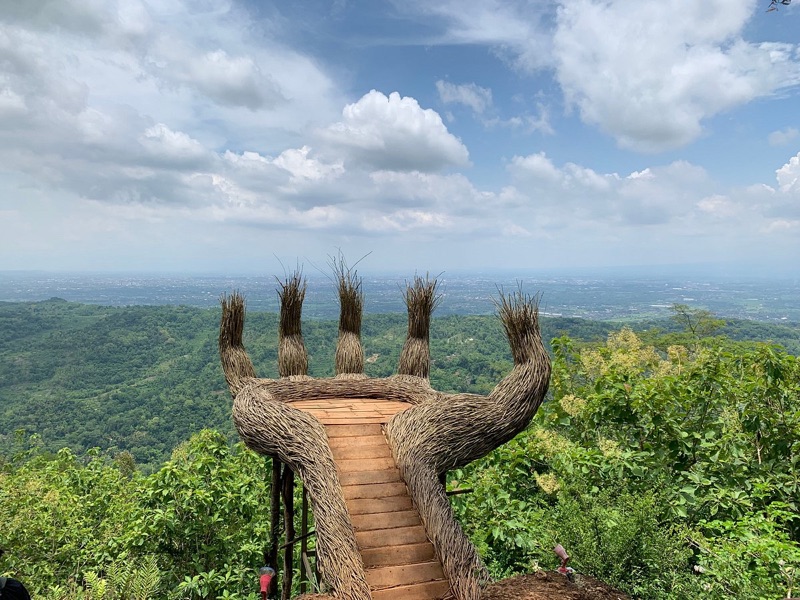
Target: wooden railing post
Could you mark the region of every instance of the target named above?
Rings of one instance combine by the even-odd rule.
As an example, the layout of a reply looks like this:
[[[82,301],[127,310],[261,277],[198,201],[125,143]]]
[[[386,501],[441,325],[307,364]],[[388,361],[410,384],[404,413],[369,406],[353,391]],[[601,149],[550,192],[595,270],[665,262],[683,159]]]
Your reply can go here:
[[[282,582],[280,596],[282,600],[290,600],[293,580],[294,545],[299,541],[301,545],[299,556],[300,592],[307,593],[310,582],[313,592],[319,591],[319,574],[316,561],[316,551],[308,549],[308,539],[316,533],[309,529],[309,507],[307,490],[303,486],[301,512],[301,534],[297,538],[294,526],[294,491],[295,475],[287,465],[282,464],[278,458],[272,458],[272,470],[270,516],[270,537],[268,549],[264,552],[264,563],[275,568],[277,574],[272,580],[269,593],[270,598],[277,597],[279,577]],[[278,557],[283,549],[282,563],[278,565]],[[283,530],[285,541],[280,545],[281,530]],[[313,556],[314,560],[313,566],[310,560]]]
[[[301,534],[300,571],[300,594],[306,593],[307,587],[308,575],[305,562],[307,561],[308,543],[308,510],[307,491],[305,486],[303,486],[302,493],[301,518]]]
[[[276,457],[272,457],[271,491],[270,514],[270,540],[268,549],[264,557],[264,564],[272,567],[276,570],[276,575],[272,580],[268,594],[272,598],[276,597],[277,593],[279,567],[277,558],[278,556],[280,533],[281,489],[281,461]]]
[[[283,487],[284,521],[284,527],[286,542],[284,550],[283,565],[283,579],[282,592],[281,596],[282,600],[290,600],[293,577],[293,553],[295,537],[294,520],[294,472],[286,465],[283,472]]]

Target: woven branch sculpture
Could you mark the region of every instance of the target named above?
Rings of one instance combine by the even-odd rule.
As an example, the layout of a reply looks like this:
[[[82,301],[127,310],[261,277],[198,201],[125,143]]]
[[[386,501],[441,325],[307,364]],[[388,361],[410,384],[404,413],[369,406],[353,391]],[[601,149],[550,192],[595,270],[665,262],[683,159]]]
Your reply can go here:
[[[444,394],[431,388],[428,378],[430,366],[429,335],[431,314],[439,300],[435,280],[417,277],[406,290],[405,299],[408,310],[408,335],[400,357],[398,375],[386,378],[368,378],[363,374],[364,356],[360,335],[363,300],[360,278],[341,263],[334,263],[341,307],[335,377],[322,379],[307,377],[308,361],[301,333],[300,318],[306,283],[297,272],[280,284],[281,307],[278,356],[280,379],[258,379],[242,343],[245,310],[244,299],[237,292],[223,297],[219,342],[222,365],[233,399],[233,419],[244,443],[258,453],[279,458],[293,470],[307,489],[316,524],[318,565],[322,579],[331,588],[333,596],[346,600],[369,600],[371,596],[324,427],[315,417],[290,406],[296,400],[335,398],[362,398],[406,401],[414,406],[391,417],[385,431],[392,453],[451,586],[450,593],[458,600],[480,600],[482,586],[489,581],[488,573],[476,550],[456,521],[440,478],[447,472],[488,454],[526,428],[543,400],[549,384],[550,361],[540,337],[537,300],[521,293],[501,294],[497,306],[513,355],[514,369],[486,396],[471,394]]]

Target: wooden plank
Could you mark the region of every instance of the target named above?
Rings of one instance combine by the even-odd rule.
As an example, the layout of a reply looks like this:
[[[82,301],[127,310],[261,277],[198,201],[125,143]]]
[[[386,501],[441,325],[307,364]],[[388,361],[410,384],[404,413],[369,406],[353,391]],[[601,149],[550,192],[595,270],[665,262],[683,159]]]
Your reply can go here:
[[[388,422],[388,418],[383,416],[358,417],[336,416],[325,416],[316,418],[325,426],[336,426],[363,425],[372,424],[379,426]]]
[[[382,435],[382,429],[380,425],[374,424],[363,424],[345,425],[332,425],[326,426],[326,432],[329,438],[359,436],[357,437]]]
[[[363,498],[346,500],[347,509],[350,515],[363,514],[388,513],[412,509],[413,505],[410,496],[406,495],[386,498]]]
[[[361,549],[420,543],[428,541],[423,526],[415,526],[380,529],[365,531],[356,531],[355,534],[358,545]]]
[[[346,499],[367,498],[384,498],[409,495],[406,486],[403,482],[390,482],[386,483],[363,485],[357,485],[343,486],[344,495]]]
[[[387,547],[366,549],[361,552],[365,567],[369,568],[372,567],[411,564],[426,562],[436,560],[434,548],[430,542],[421,543]]]
[[[385,469],[378,469],[363,471],[338,472],[340,483],[345,486],[350,485],[362,485],[378,483],[398,482],[401,481],[399,471],[396,467]]]
[[[373,600],[439,600],[445,597],[449,591],[449,583],[445,580],[441,580],[405,586],[393,587],[373,591],[371,595]]]
[[[393,527],[421,526],[421,520],[416,510],[405,510],[386,514],[378,513],[356,515],[352,515],[351,520],[353,526],[356,531],[366,531],[378,529],[385,529],[388,522]]]
[[[337,439],[354,440],[349,444],[331,448],[335,461],[353,459],[363,459],[386,458],[392,456],[391,450],[386,442],[381,445],[364,445],[359,443],[361,438],[339,438]]]
[[[357,471],[370,471],[385,470],[397,467],[393,458],[387,457],[388,458],[340,460],[337,460],[336,463],[339,474]]]
[[[353,437],[341,437],[329,438],[329,445],[332,450],[351,445],[355,439],[358,444],[365,447],[374,446],[388,446],[386,439],[382,434],[380,435]]]
[[[366,579],[371,589],[378,589],[445,579],[443,572],[438,560],[429,562],[407,565],[390,566],[370,568],[365,571]]]

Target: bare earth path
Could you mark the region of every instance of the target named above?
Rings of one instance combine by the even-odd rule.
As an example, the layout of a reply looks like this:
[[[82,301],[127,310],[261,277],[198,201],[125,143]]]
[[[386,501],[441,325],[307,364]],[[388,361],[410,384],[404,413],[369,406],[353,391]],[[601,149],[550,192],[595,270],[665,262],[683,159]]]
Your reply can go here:
[[[374,600],[439,600],[447,594],[449,586],[435,553],[396,466],[382,429],[392,415],[412,406],[403,402],[363,399],[298,400],[291,406],[311,413],[325,425],[347,506],[356,534],[356,538],[366,570],[366,577]]]

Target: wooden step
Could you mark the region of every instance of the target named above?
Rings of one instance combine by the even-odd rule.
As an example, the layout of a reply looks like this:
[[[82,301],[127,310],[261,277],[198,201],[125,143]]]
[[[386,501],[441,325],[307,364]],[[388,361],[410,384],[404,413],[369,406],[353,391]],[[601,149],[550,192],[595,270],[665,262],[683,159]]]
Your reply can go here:
[[[449,590],[449,583],[445,580],[441,580],[403,586],[392,587],[373,591],[371,595],[373,600],[438,600],[444,598]]]
[[[360,549],[404,545],[427,542],[428,538],[422,525],[412,526],[378,529],[363,531],[356,531],[355,534],[357,543]]]
[[[333,416],[329,415],[320,415],[314,414],[323,425],[345,425],[350,426],[355,422],[362,425],[374,424],[379,426],[388,422],[388,418],[384,416],[365,416],[361,417],[355,416],[345,416],[337,415]]]
[[[439,562],[434,560],[429,562],[405,565],[374,567],[365,571],[367,583],[374,590],[402,585],[407,585],[445,579]]]
[[[361,552],[365,567],[370,568],[370,567],[412,564],[434,561],[436,559],[433,545],[429,542],[421,543],[386,547],[365,549]]]
[[[407,488],[403,482],[387,482],[385,483],[362,485],[349,485],[342,488],[346,499],[365,498],[384,498],[404,495],[408,494]]]
[[[340,474],[355,471],[366,471],[385,470],[397,467],[392,457],[368,459],[352,459],[336,460],[337,470]]]
[[[368,446],[383,446],[387,445],[387,441],[384,435],[375,435],[356,437],[346,436],[329,438],[329,447],[335,452],[337,448],[341,448],[343,446],[348,446],[352,444],[354,439],[357,440],[358,445],[365,447]]]
[[[384,513],[393,513],[397,511],[403,511],[413,509],[412,499],[407,495],[397,496],[386,498],[361,498],[346,500],[346,505],[350,515]]]
[[[345,437],[341,438],[334,438],[340,440],[349,440],[349,444],[330,448],[336,461],[352,459],[370,459],[392,457],[391,450],[385,440],[382,445],[365,445],[361,443],[361,438],[353,437]]]
[[[365,485],[381,483],[401,482],[399,471],[395,466],[394,468],[360,471],[343,472],[339,471],[338,473],[340,484],[344,486],[355,485]]]
[[[383,434],[381,425],[377,424],[333,424],[325,427],[328,438],[347,437],[354,437],[375,436]]]
[[[421,526],[421,520],[416,510],[407,510],[387,514],[381,513],[354,515],[351,516],[351,521],[356,531],[368,531],[378,529],[387,529],[387,523],[389,527],[398,527]]]

